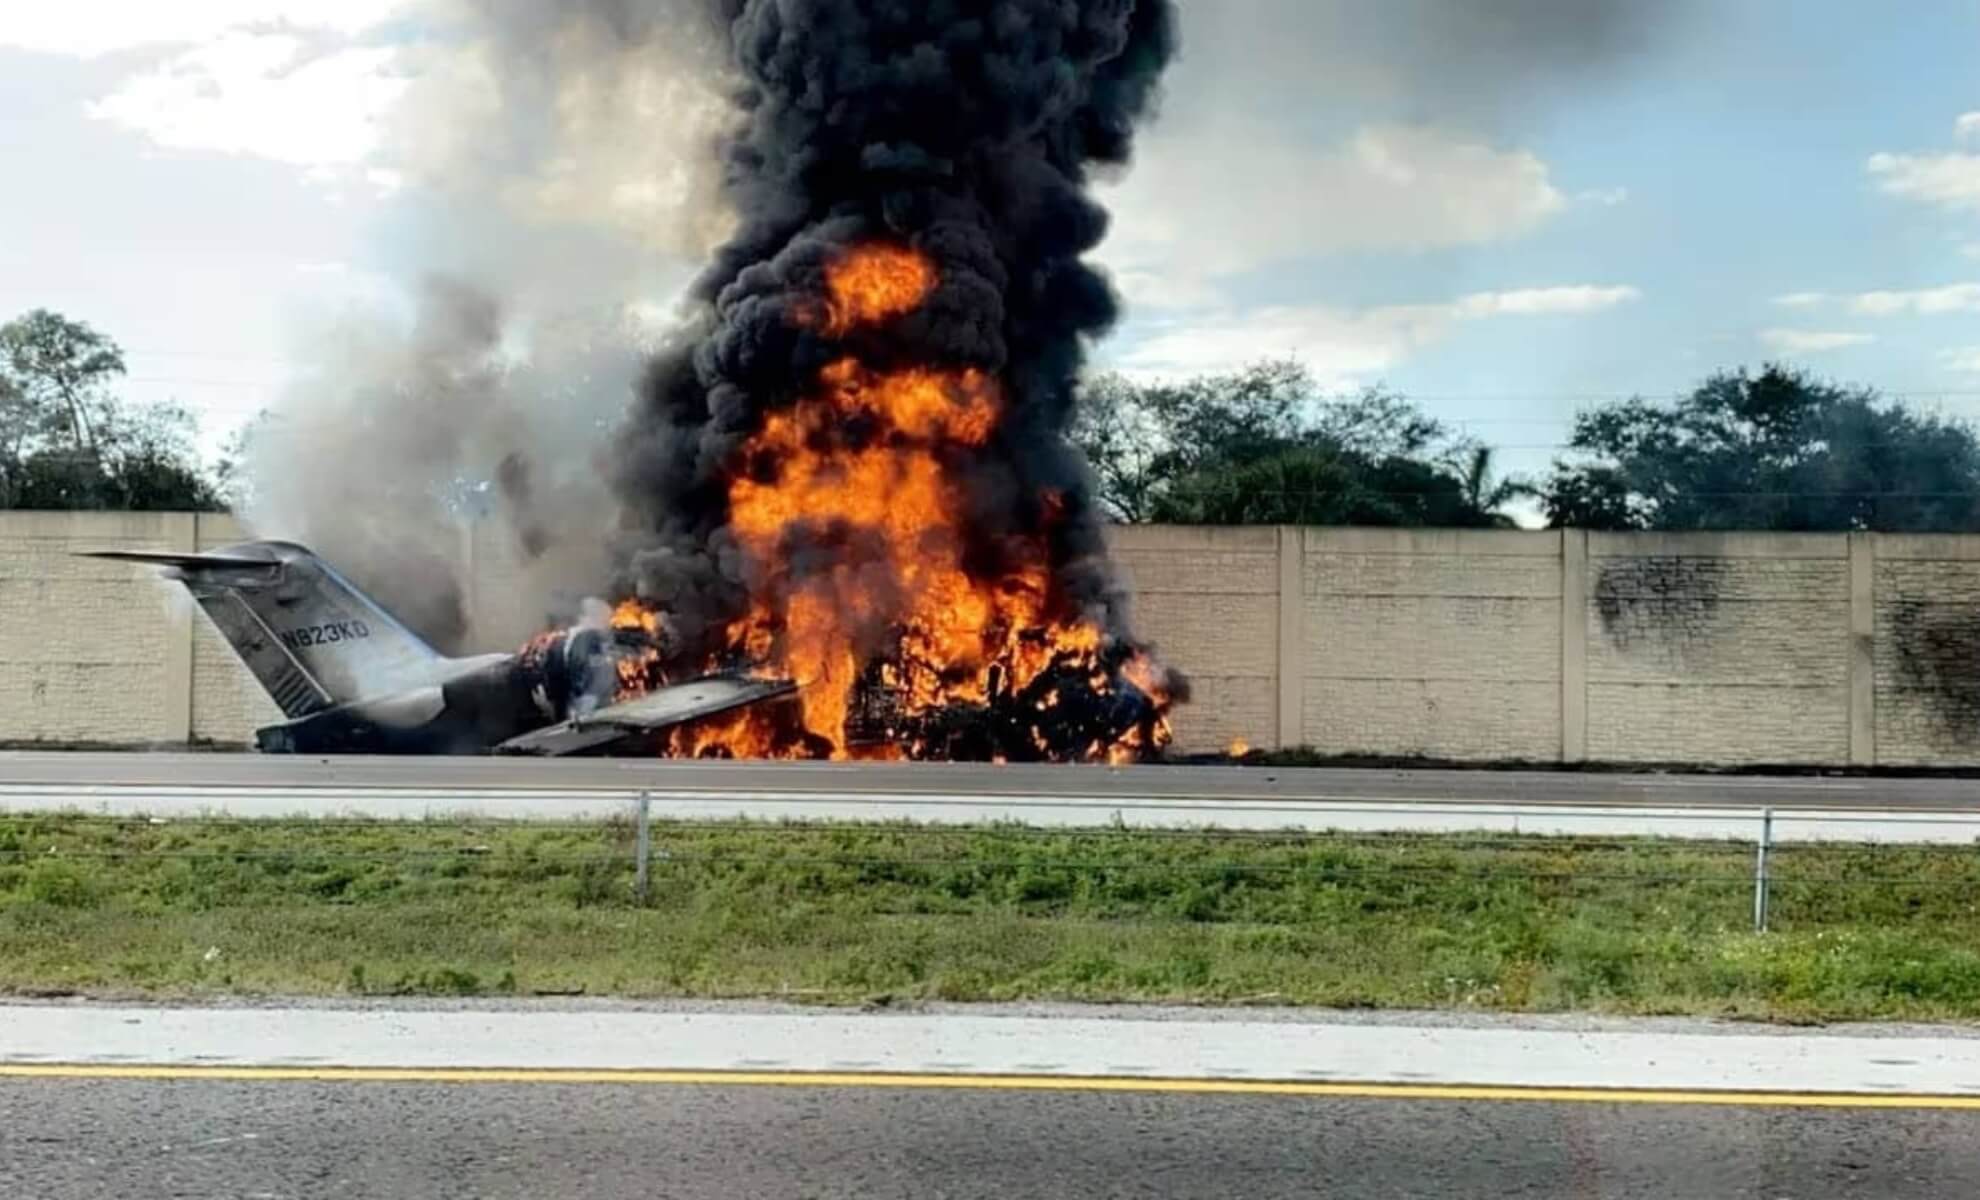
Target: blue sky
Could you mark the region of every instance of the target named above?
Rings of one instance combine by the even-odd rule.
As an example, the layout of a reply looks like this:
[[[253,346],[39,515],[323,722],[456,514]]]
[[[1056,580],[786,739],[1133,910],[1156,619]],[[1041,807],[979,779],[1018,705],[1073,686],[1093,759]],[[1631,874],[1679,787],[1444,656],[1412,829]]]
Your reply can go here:
[[[1186,52],[1136,170],[1104,190],[1118,223],[1101,256],[1131,301],[1130,316],[1100,356],[1125,371],[1162,375],[1294,352],[1337,387],[1384,381],[1509,451],[1513,468],[1543,465],[1577,403],[1622,393],[1674,394],[1716,369],[1782,359],[1980,418],[1980,115],[1980,41],[1980,0],[1632,0],[1628,26],[1587,33],[1557,27],[1574,0],[1494,0],[1519,15],[1481,44],[1473,27],[1441,26],[1438,0],[1399,0],[1389,21],[1353,0],[1199,0],[1185,6]],[[135,396],[186,401],[218,436],[311,371],[323,323],[351,311],[403,312],[411,281],[437,266],[471,275],[536,318],[581,295],[655,322],[700,252],[698,166],[678,163],[700,118],[687,99],[669,103],[667,122],[573,125],[490,166],[446,133],[494,118],[471,103],[478,42],[473,0],[75,0],[0,10],[0,139],[9,163],[0,203],[0,316],[45,305],[97,323],[129,347]]]

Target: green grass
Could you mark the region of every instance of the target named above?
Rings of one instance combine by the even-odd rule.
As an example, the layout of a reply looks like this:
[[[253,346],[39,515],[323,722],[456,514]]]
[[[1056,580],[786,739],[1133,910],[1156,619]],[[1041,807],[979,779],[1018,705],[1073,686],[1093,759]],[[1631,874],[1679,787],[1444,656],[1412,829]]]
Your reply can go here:
[[[1075,999],[1717,1014],[1783,1020],[1980,1017],[1980,850],[1948,848],[1789,848],[1777,854],[1773,933],[1751,934],[1750,848],[1731,844],[1405,836],[1310,838],[898,827],[659,826],[649,901],[632,901],[631,831],[623,826],[146,822],[83,818],[0,818],[0,990],[18,993],[541,994],[797,998],[824,1003],[942,999]]]

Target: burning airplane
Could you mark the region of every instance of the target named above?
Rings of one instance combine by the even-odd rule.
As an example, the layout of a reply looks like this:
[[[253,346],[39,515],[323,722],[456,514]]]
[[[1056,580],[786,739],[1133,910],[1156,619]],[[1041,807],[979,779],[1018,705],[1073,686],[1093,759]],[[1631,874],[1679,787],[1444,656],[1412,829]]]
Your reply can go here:
[[[942,4],[860,0],[708,0],[733,62],[740,120],[723,150],[725,192],[739,224],[690,292],[686,323],[653,362],[610,454],[620,518],[610,620],[548,633],[498,664],[423,667],[406,676],[475,726],[468,747],[596,749],[585,733],[629,716],[640,750],[695,757],[1125,761],[1160,752],[1186,685],[1135,636],[1107,549],[1088,468],[1067,437],[1086,349],[1117,317],[1112,288],[1082,257],[1100,243],[1108,221],[1086,186],[1095,166],[1123,163],[1176,43],[1172,0],[972,0]],[[193,587],[240,588],[272,556],[282,576],[315,569],[294,547],[268,544],[206,559],[164,561]],[[202,594],[202,603],[280,702],[295,672],[265,673],[257,658],[292,657],[307,676],[318,644],[242,643]],[[457,681],[481,675],[502,695],[536,696],[547,734],[481,718],[500,704]],[[313,745],[315,713],[270,741]],[[316,702],[340,713],[360,698],[324,687]],[[394,659],[423,657],[398,632]]]

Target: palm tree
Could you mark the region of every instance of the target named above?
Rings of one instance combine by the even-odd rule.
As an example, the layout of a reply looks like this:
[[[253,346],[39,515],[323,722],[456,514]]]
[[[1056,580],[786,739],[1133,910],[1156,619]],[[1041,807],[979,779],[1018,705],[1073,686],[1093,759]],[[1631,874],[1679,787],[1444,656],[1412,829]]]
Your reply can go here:
[[[1490,516],[1496,526],[1513,529],[1518,523],[1499,510],[1515,499],[1533,493],[1530,486],[1514,478],[1494,478],[1492,468],[1494,449],[1484,445],[1472,445],[1465,453],[1460,470],[1463,490],[1467,503],[1476,511]]]

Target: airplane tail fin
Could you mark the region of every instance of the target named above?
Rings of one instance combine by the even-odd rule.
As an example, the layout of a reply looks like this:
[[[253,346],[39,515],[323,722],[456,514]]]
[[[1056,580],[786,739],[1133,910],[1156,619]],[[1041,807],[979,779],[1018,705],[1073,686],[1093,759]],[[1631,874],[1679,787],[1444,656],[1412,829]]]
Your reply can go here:
[[[284,542],[249,542],[206,554],[127,551],[95,552],[85,557],[155,566],[184,584],[283,713],[291,719],[425,682],[442,656],[307,548]]]

